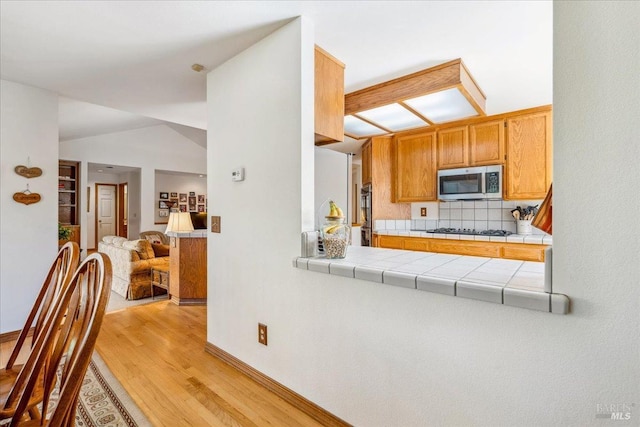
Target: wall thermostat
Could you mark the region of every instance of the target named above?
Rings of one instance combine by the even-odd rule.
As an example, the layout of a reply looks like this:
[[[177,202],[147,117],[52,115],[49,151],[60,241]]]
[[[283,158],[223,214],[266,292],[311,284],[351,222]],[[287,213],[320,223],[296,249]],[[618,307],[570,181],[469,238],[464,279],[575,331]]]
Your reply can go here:
[[[232,181],[236,182],[239,181],[243,181],[245,173],[244,168],[238,168],[232,171]]]

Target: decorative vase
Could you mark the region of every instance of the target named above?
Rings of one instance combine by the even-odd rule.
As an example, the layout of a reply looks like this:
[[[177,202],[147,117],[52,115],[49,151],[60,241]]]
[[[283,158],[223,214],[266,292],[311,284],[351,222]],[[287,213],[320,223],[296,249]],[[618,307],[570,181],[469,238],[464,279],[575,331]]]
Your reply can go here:
[[[325,257],[329,259],[340,259],[346,257],[347,247],[349,245],[351,238],[351,227],[345,223],[345,217],[326,217],[326,220],[323,225],[321,232]]]

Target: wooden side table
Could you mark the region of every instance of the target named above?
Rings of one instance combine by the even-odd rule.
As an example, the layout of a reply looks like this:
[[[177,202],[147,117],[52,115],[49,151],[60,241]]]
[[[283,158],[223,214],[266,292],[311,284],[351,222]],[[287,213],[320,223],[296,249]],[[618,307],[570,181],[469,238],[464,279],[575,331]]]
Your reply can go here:
[[[154,286],[156,286],[167,290],[168,297],[171,298],[170,289],[170,268],[167,266],[156,266],[151,268],[151,293],[152,301],[154,298]]]

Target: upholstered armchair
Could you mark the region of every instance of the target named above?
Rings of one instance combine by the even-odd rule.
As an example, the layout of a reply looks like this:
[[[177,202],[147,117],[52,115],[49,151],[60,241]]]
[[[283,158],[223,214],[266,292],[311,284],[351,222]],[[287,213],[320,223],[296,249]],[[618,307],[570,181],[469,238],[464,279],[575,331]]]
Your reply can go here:
[[[166,245],[170,244],[169,243],[169,239],[166,235],[159,231],[143,231],[145,232],[140,232],[139,237],[140,239],[144,239],[148,240],[152,243],[158,243]]]

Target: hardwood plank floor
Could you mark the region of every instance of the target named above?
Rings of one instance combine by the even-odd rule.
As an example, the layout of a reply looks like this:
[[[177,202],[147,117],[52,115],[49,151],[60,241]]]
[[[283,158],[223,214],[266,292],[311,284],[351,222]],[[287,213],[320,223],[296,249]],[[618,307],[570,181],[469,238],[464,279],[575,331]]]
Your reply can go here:
[[[320,426],[317,422],[234,368],[219,360],[204,351],[206,339],[206,306],[179,306],[166,301],[110,312],[105,316],[96,349],[114,374],[154,426]]]

